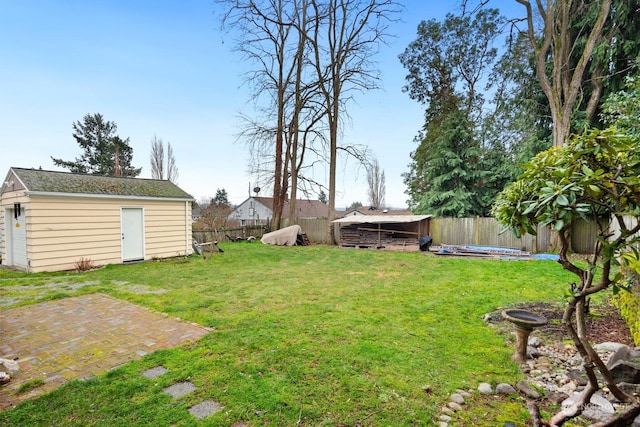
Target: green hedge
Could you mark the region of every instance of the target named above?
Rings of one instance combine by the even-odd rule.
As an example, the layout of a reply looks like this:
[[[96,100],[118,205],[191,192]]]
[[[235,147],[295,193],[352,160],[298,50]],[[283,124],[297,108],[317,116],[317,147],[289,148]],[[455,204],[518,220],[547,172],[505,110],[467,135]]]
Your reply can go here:
[[[640,273],[636,272],[634,281],[630,292],[624,291],[625,290],[619,292],[614,299],[614,301],[624,319],[627,322],[636,345],[640,345],[640,279],[638,275]]]

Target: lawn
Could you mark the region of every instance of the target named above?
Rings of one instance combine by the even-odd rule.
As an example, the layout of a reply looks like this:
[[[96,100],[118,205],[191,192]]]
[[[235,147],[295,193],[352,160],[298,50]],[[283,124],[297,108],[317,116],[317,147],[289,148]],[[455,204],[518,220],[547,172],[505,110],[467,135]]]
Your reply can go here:
[[[223,245],[225,251],[205,261],[198,257],[112,266],[86,273],[24,274],[0,270],[0,309],[86,293],[101,292],[213,328],[212,332],[189,347],[159,351],[92,380],[72,382],[60,389],[0,414],[0,425],[25,426],[55,425],[178,426],[198,424],[185,408],[205,399],[214,399],[225,409],[201,421],[199,425],[230,426],[240,421],[252,426],[389,426],[434,425],[450,393],[459,388],[476,388],[479,382],[512,382],[522,378],[517,365],[511,359],[514,345],[483,322],[483,314],[523,301],[559,301],[571,277],[553,261],[507,261],[447,258],[416,252],[382,252],[321,246],[299,247],[276,247],[245,243]],[[496,400],[475,398],[454,425],[503,425],[506,420],[522,425],[529,415],[518,397]],[[187,379],[197,385],[197,393],[176,401],[160,391],[173,382]],[[159,365],[166,367],[169,373],[151,382],[140,375],[143,370]]]

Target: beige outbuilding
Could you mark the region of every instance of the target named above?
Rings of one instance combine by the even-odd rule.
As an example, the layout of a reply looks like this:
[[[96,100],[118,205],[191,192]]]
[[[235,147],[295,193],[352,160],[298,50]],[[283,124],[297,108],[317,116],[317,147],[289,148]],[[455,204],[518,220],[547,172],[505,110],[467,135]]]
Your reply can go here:
[[[11,168],[0,188],[0,242],[2,250],[2,265],[33,272],[71,270],[77,268],[78,263],[88,259],[95,266],[188,255],[192,253],[191,208],[193,197],[169,181],[123,177],[113,177],[19,168]]]

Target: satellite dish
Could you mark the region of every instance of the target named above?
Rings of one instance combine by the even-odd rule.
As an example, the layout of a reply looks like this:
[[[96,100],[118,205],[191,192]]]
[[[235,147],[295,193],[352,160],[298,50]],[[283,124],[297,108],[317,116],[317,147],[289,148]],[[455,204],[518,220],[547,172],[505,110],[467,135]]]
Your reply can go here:
[[[253,188],[253,190],[257,195],[260,192],[261,188],[256,186],[256,187]]]

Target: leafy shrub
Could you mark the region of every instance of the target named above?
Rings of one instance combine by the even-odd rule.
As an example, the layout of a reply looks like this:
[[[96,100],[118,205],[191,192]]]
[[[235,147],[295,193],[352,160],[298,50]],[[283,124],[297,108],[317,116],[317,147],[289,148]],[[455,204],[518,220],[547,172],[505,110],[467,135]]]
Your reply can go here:
[[[622,291],[617,294],[613,300],[615,304],[618,308],[622,317],[623,317],[628,325],[636,345],[640,345],[640,271],[633,271],[626,274],[633,278],[633,282],[628,291]]]

